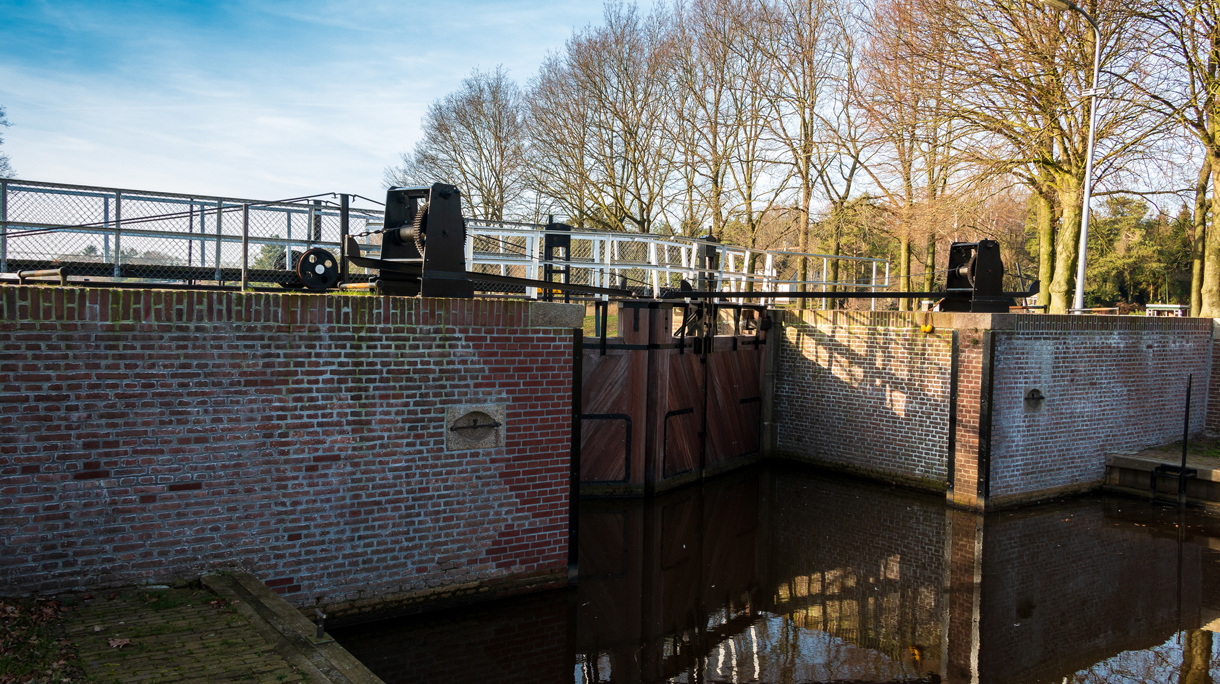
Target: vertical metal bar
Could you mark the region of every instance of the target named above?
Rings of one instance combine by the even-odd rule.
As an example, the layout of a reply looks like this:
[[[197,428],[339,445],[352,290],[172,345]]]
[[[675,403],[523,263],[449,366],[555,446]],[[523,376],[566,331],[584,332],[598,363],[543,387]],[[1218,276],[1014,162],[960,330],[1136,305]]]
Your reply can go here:
[[[188,207],[188,235],[193,235],[194,213],[194,207],[193,200],[190,200]],[[188,267],[192,266],[193,256],[193,247],[194,241],[188,237],[187,244],[188,248],[187,263]]]
[[[820,280],[822,281],[822,290],[825,294],[827,290],[828,262],[828,258],[823,258],[823,267]],[[822,310],[826,310],[827,306],[827,299],[823,296],[821,303]]]
[[[103,226],[104,249],[103,251],[104,263],[111,263],[110,240],[110,235],[109,231],[110,225],[110,197],[104,197]]]
[[[222,282],[221,259],[221,253],[222,247],[221,243],[223,207],[222,200],[217,200],[215,251],[215,255],[214,259],[215,265],[215,279],[218,285]]]
[[[541,240],[539,240],[538,234],[534,233],[526,237],[527,254],[530,258],[527,274],[527,278],[535,280],[539,279],[539,267]],[[526,288],[526,297],[531,298],[537,298],[538,294],[538,288],[531,286]]]
[[[465,269],[468,271],[474,271],[474,236],[472,235],[467,237],[465,244]],[[364,229],[367,231],[367,221]],[[366,242],[368,238],[366,235]]]
[[[312,206],[310,212],[310,241],[309,246],[312,247],[314,242],[320,242],[322,239],[322,215],[321,200],[316,199],[312,201]]]
[[[348,279],[348,263],[346,257],[346,241],[349,231],[349,200],[350,196],[347,194],[340,194],[340,234],[339,238],[340,246],[339,251],[340,283],[346,283]]]
[[[113,276],[116,278],[120,277],[122,257],[121,244],[121,192],[115,192],[115,215],[114,228],[115,244]]]
[[[200,252],[200,267],[206,267],[206,242],[205,238],[206,234],[206,212],[205,205],[201,203],[199,216],[200,222],[200,238],[199,242]]]
[[[8,183],[5,181],[0,181],[0,272],[7,272],[8,268],[7,261],[8,196]]]
[[[872,271],[870,292],[874,294],[876,290],[877,270],[877,261],[872,261]],[[874,297],[871,301],[871,310],[876,310],[876,300]]]
[[[652,276],[651,280],[652,290],[653,297],[659,297],[660,292],[659,275],[658,269],[660,263],[657,251],[657,245],[655,240],[649,241],[649,261],[652,266]]]
[[[241,273],[241,289],[244,290],[248,288],[248,274],[249,226],[249,204],[243,202],[242,209],[242,231],[241,238],[242,250]]]
[[[289,242],[284,247],[284,268],[288,270],[293,270],[292,257],[292,247],[291,243],[292,235],[292,218],[293,212],[290,208],[286,213],[286,238]]]

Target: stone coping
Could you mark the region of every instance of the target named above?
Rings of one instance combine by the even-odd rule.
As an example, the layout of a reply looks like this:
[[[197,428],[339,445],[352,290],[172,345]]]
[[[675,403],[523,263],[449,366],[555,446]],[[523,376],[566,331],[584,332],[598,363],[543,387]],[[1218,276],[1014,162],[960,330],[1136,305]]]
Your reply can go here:
[[[1144,472],[1150,472],[1158,466],[1165,465],[1180,466],[1182,460],[1161,459],[1137,456],[1128,454],[1107,454],[1106,459],[1106,466]],[[1195,468],[1198,472],[1197,479],[1203,481],[1220,482],[1220,468],[1213,468],[1200,465],[1188,459],[1187,468]]]
[[[234,323],[297,326],[460,326],[506,328],[583,328],[584,310],[583,305],[504,299],[446,299],[376,295],[360,293],[258,292],[148,288],[119,288],[1,284],[0,289],[0,324],[29,322],[78,323],[83,322],[153,324]]]
[[[840,327],[918,328],[927,322],[940,329],[1013,331],[1018,332],[1104,332],[1127,331],[1177,331],[1210,332],[1217,322],[1208,318],[1127,316],[1091,316],[1024,313],[994,313],[920,312],[787,309],[783,313],[785,323],[790,325],[801,324],[823,327]]]
[[[203,584],[216,593],[232,602],[261,634],[289,663],[308,676],[311,681],[321,684],[384,684],[381,680],[328,635],[321,639],[316,638],[316,625],[252,575],[242,572],[206,575],[202,579]]]

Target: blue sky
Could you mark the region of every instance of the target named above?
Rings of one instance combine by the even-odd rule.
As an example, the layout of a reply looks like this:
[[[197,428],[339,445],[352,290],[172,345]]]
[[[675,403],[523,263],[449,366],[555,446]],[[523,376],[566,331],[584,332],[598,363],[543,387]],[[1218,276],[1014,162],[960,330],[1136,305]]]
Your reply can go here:
[[[380,197],[382,170],[415,144],[426,105],[455,88],[474,68],[490,69],[501,63],[522,85],[534,73],[547,52],[561,49],[574,30],[601,21],[602,2],[280,2],[0,2],[0,103],[13,127],[3,130],[4,148],[21,179],[269,199],[333,191]]]

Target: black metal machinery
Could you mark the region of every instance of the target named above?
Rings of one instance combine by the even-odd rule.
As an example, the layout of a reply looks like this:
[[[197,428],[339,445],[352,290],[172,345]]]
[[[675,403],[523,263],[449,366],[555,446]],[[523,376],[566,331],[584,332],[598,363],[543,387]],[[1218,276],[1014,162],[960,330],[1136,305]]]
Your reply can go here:
[[[975,243],[957,242],[951,244],[948,257],[948,269],[944,299],[940,303],[939,310],[944,311],[987,313],[1007,313],[1017,298],[1027,293],[1003,293],[1002,286],[1004,267],[1000,257],[999,243],[993,240],[983,240]],[[1030,294],[1036,293],[1036,287]]]
[[[461,209],[461,192],[452,185],[437,183],[426,187],[399,187],[388,189],[380,259],[362,257],[358,243],[349,237],[346,243],[346,257],[353,265],[377,270],[380,275],[367,286],[382,293],[411,296],[469,298],[474,296],[476,282],[516,288],[535,287],[547,292],[553,290],[586,294],[630,297],[630,290],[573,284],[565,272],[564,282],[519,278],[466,270],[465,256],[466,226]],[[558,240],[549,245],[552,250],[562,247],[566,256],[570,241],[565,244]]]
[[[570,257],[571,237],[554,231],[570,231],[572,227],[549,220],[544,245],[543,281],[468,271],[465,261],[466,225],[462,214],[461,191],[452,185],[438,183],[427,187],[400,187],[388,189],[380,259],[362,257],[357,242],[349,237],[345,246],[346,258],[354,265],[377,270],[379,274],[369,285],[354,284],[347,287],[370,287],[382,293],[412,296],[473,298],[477,282],[485,284],[476,289],[538,287],[541,299],[552,300],[561,292],[566,302],[572,293],[631,298],[637,294],[625,289],[571,284],[569,268],[555,266]],[[702,237],[695,256],[699,269],[694,286],[684,281],[680,289],[663,291],[659,299],[716,301],[724,299],[759,300],[796,297],[871,298],[877,299],[942,297],[937,307],[941,311],[992,313],[1008,311],[1015,298],[1033,296],[1039,289],[1035,280],[1027,292],[1002,292],[1004,270],[998,242],[991,240],[951,243],[945,292],[852,292],[812,293],[761,291],[727,293],[717,290],[718,253],[714,237]],[[697,310],[683,326],[688,334],[709,327],[712,311]]]

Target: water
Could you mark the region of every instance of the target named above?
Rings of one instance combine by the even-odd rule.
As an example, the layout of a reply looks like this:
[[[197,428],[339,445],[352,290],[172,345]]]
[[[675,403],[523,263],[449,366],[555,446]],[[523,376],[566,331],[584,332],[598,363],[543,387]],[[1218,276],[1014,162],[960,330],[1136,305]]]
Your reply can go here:
[[[580,510],[580,580],[577,588],[332,631],[336,638],[386,682],[913,682],[1011,683],[1220,682],[1220,642],[1208,629],[1220,629],[1220,516],[1117,496],[1089,496],[984,516],[948,509],[941,498],[783,467],[759,467],[649,501],[583,501]]]

